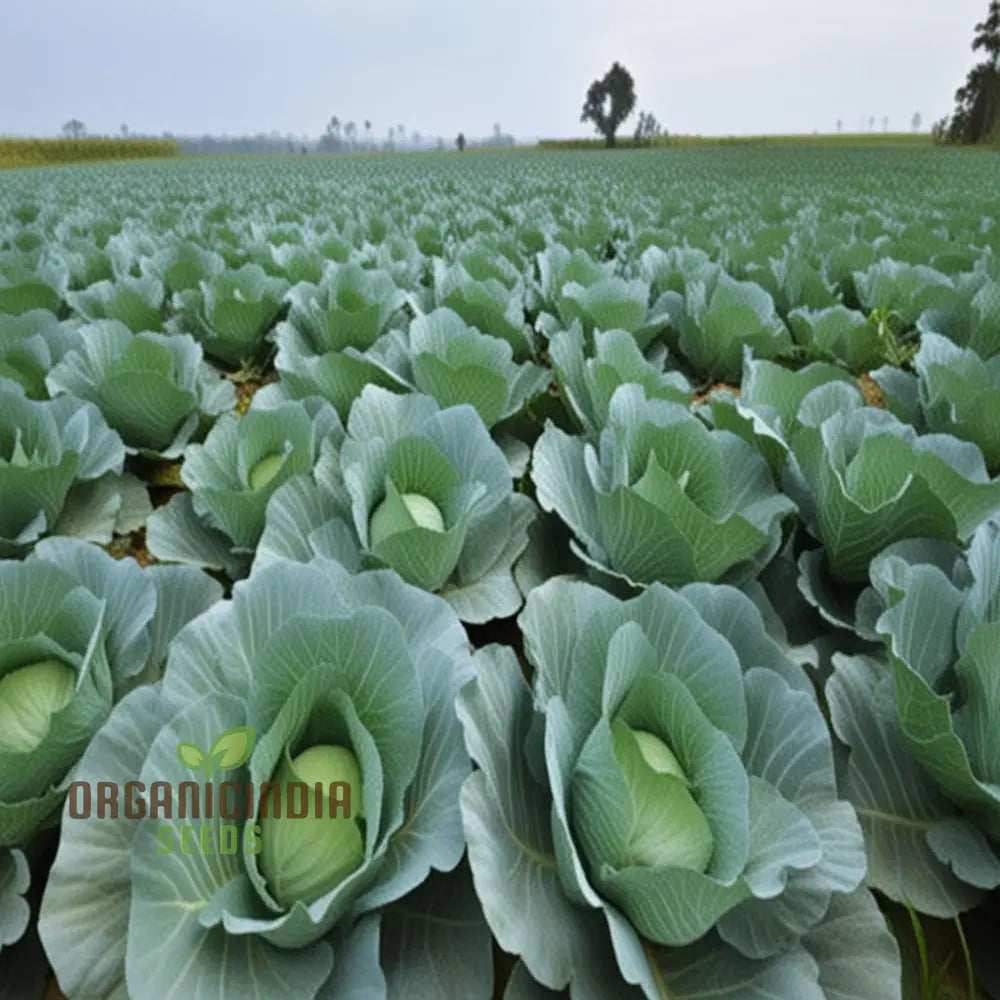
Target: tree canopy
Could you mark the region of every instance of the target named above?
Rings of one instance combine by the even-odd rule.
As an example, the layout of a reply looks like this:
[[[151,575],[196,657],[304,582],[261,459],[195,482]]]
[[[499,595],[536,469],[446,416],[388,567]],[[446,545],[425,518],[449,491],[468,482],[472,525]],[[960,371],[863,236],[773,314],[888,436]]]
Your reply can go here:
[[[634,110],[636,99],[634,81],[631,75],[621,64],[616,61],[602,79],[595,80],[588,89],[581,117],[582,122],[589,121],[593,123],[597,132],[603,136],[608,147],[615,147],[615,135],[618,129]]]
[[[940,124],[937,131],[946,135],[950,141],[964,143],[978,143],[996,138],[1000,127],[1000,0],[991,0],[986,18],[976,26],[972,48],[974,52],[982,52],[985,58],[971,69],[964,84],[955,94],[956,107],[949,121]]]

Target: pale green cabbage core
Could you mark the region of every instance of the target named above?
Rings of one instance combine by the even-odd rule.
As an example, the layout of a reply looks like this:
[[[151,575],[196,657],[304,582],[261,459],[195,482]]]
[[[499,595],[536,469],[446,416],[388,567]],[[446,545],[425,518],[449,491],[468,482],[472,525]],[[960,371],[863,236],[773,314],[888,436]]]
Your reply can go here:
[[[657,867],[677,867],[706,872],[714,851],[714,837],[704,813],[690,790],[688,777],[671,748],[658,736],[643,730],[634,730],[620,720],[611,724],[614,752],[629,791],[632,805],[632,836],[628,848],[630,864]]]
[[[252,490],[257,490],[267,486],[274,479],[281,467],[285,457],[283,453],[274,453],[264,457],[253,466],[249,473],[249,485]]]
[[[416,527],[423,528],[440,533],[444,533],[445,527],[443,517],[440,510],[434,502],[420,494],[405,493],[399,495],[406,512],[401,511],[386,499],[377,507],[371,518],[370,527],[371,545],[376,545],[392,535]]]
[[[363,810],[363,785],[359,763],[352,751],[342,746],[316,745],[290,759],[286,756],[272,780],[282,784],[281,818],[271,815],[261,818],[261,843],[260,869],[276,902],[286,908],[299,901],[308,904],[330,892],[360,866],[364,857]],[[287,784],[300,781],[309,787],[307,793],[297,799],[307,805],[306,816],[288,816]],[[332,783],[346,783],[334,797],[335,809],[331,810],[331,787]],[[321,785],[319,798],[314,786]]]
[[[76,671],[65,663],[56,659],[48,659],[18,668],[0,679],[0,752],[26,754],[36,749],[49,733],[52,717],[68,705],[73,698],[77,678]]]

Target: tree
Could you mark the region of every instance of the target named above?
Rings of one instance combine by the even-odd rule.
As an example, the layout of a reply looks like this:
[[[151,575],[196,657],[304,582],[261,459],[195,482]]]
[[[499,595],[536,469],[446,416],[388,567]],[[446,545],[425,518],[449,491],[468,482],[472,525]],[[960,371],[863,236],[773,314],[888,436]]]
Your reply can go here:
[[[83,122],[75,118],[66,122],[62,127],[62,131],[65,136],[69,138],[76,139],[83,138],[86,134],[86,128]]]
[[[638,123],[633,137],[635,145],[644,146],[652,145],[653,141],[662,134],[662,129],[655,117],[652,113],[642,111],[639,115]]]
[[[869,116],[869,131],[872,131],[874,129],[875,121],[875,116]]]
[[[882,123],[884,132],[888,132],[889,120],[889,116],[883,116]]]
[[[364,122],[366,147],[371,145],[370,135],[372,126],[371,121],[366,119]]]
[[[463,152],[466,146],[466,139],[463,133],[460,132],[455,140],[457,148],[460,153]]]
[[[608,72],[602,79],[594,81],[588,89],[581,116],[581,122],[589,121],[593,123],[597,132],[604,136],[607,148],[615,147],[615,134],[624,121],[631,115],[636,103],[636,97],[633,79],[629,72],[616,61]]]
[[[129,138],[129,126],[123,122],[120,126],[120,131],[122,138]]]
[[[1000,126],[1000,0],[991,0],[986,19],[975,26],[975,34],[972,46],[974,52],[982,51],[986,58],[971,69],[965,83],[955,94],[956,107],[949,121],[947,134],[949,141],[973,144],[988,140],[994,136]]]
[[[843,128],[843,123],[842,119],[838,119],[836,124],[837,132],[842,134]]]
[[[344,130],[345,138],[351,145],[353,147],[355,143],[356,133],[356,125],[354,121],[350,121],[345,124]]]
[[[911,120],[912,131],[917,132],[920,130],[922,123],[922,117],[920,112],[916,110]]]

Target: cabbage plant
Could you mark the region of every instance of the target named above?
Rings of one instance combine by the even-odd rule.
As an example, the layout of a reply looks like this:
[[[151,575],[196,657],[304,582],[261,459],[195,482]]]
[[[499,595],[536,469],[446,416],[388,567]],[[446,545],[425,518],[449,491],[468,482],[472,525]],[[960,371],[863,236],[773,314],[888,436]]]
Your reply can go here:
[[[648,397],[681,403],[688,403],[694,393],[690,383],[680,372],[667,370],[668,357],[665,348],[653,346],[645,356],[632,335],[624,330],[593,331],[593,357],[587,356],[585,335],[579,323],[574,323],[569,329],[554,333],[549,342],[549,356],[561,399],[578,424],[588,435],[597,436],[608,421],[611,398],[621,385],[631,383],[641,385]]]
[[[354,348],[363,351],[372,346],[404,303],[406,297],[384,270],[361,268],[357,263],[330,264],[322,280],[316,284],[302,282],[292,287],[287,296],[291,306],[288,321],[302,333],[313,352],[320,354]]]
[[[960,298],[951,277],[924,265],[915,265],[882,257],[865,270],[854,273],[854,284],[860,304],[868,311],[878,309],[895,313],[905,327],[912,327],[924,311],[930,309],[950,309]]]
[[[288,284],[284,279],[266,274],[260,264],[250,263],[237,269],[214,275],[200,281],[197,299],[187,307],[196,309],[197,325],[196,333],[209,356],[233,366],[256,359],[264,347],[264,339],[279,314]]]
[[[464,848],[457,793],[470,770],[453,704],[457,688],[471,676],[465,632],[446,604],[384,571],[351,577],[335,563],[319,560],[307,565],[287,563],[260,571],[187,627],[175,640],[162,684],[137,690],[124,699],[92,741],[78,771],[77,781],[170,782],[172,818],[74,819],[66,810],[60,845],[42,903],[39,930],[61,985],[70,996],[127,996],[158,1000],[184,995],[239,1000],[252,996],[306,1000],[354,995],[375,998],[407,996],[421,983],[437,995],[485,1000],[491,996],[490,941],[460,863]],[[228,809],[199,814],[194,852],[189,845],[191,819],[178,816],[182,781],[203,797],[224,783],[238,792]],[[277,784],[287,805],[292,776],[306,783],[307,815],[280,814],[262,783]]]
[[[193,241],[181,242],[171,242],[139,262],[143,272],[152,274],[162,282],[167,293],[172,296],[178,293],[198,289],[200,282],[208,277],[222,273],[225,269],[225,261],[221,255]]]
[[[523,602],[511,570],[528,543],[528,530],[538,512],[531,499],[513,492],[508,462],[473,408],[466,405],[440,409],[432,398],[417,394],[399,396],[369,385],[352,408],[342,444],[330,437],[311,477],[292,480],[276,494],[267,512],[267,523],[257,551],[255,567],[283,559],[309,560],[315,554],[331,557],[351,568],[386,567],[397,571],[407,582],[445,597],[464,621],[481,622],[513,615]]]
[[[386,332],[405,299],[387,271],[375,269],[364,270],[356,264],[330,265],[324,280],[317,284],[299,283],[287,293],[291,306],[288,320],[278,324],[274,334],[277,351],[275,366],[292,395],[301,398],[316,394],[327,399],[345,420],[352,404],[366,384],[376,384],[391,388],[403,388],[400,378],[376,360],[386,353]]]
[[[814,426],[833,414],[861,403],[863,397],[856,381],[843,368],[823,362],[815,362],[797,370],[791,370],[775,362],[753,358],[751,350],[745,349],[743,369],[738,395],[725,388],[714,389],[698,408],[699,414],[717,428],[731,431],[756,447],[766,459],[775,476],[779,481],[788,457],[790,440],[804,426]]]
[[[960,275],[953,279],[958,291],[956,300],[937,307],[931,305],[920,316],[917,322],[918,330],[923,334],[930,332],[946,336],[960,346],[975,351],[982,359],[989,359],[1000,353],[1000,282],[983,271]]]
[[[113,280],[102,280],[80,291],[67,293],[67,301],[77,314],[86,321],[91,322],[104,319],[120,321],[135,333],[143,331],[161,331],[163,327],[163,309],[165,292],[162,282],[152,274],[139,277],[124,275]]]
[[[855,398],[845,394],[841,399],[842,409],[792,435],[789,441],[794,459],[786,468],[785,490],[798,501],[807,529],[823,546],[827,568],[835,580],[853,585],[866,582],[869,562],[890,543],[906,538],[926,537],[955,542],[968,542],[979,525],[1000,509],[1000,479],[990,480],[981,450],[974,445],[943,434],[920,435],[887,411],[864,406]]]
[[[865,372],[878,366],[884,360],[884,348],[878,337],[876,328],[863,313],[838,304],[819,309],[797,308],[788,313],[788,322],[795,342],[815,356],[827,357],[841,361],[852,371]]]
[[[866,837],[870,883],[892,899],[908,903],[921,912],[945,919],[972,908],[1000,884],[1000,736],[997,731],[997,687],[1000,669],[1000,525],[990,521],[978,530],[964,560],[954,548],[913,539],[898,543],[871,563],[871,587],[858,602],[873,638],[884,642],[884,655],[834,656],[835,671],[825,686],[834,728],[848,750],[842,788],[859,810]]]
[[[60,310],[66,285],[65,276],[58,267],[54,269],[47,268],[35,269],[27,255],[14,251],[5,253],[0,252],[0,313],[17,316],[31,311],[44,310],[57,314]]]
[[[420,312],[431,311],[431,305],[452,310],[467,323],[488,335],[502,339],[509,344],[516,360],[522,361],[533,356],[535,349],[534,339],[530,328],[525,321],[525,292],[522,284],[479,272],[480,277],[473,277],[461,262],[446,264],[442,259],[435,259],[431,303],[423,303]]]
[[[235,405],[235,393],[231,383],[223,379],[204,361],[201,346],[189,335],[167,335],[149,332],[133,334],[125,324],[110,319],[85,326],[79,332],[79,346],[71,351],[50,372],[45,382],[53,395],[68,393],[96,404],[111,427],[119,433],[127,447],[172,459],[181,455],[187,442],[214,417]]]
[[[21,555],[45,535],[71,535],[107,543],[115,532],[132,530],[143,522],[151,507],[141,482],[122,473],[126,453],[120,437],[108,427],[97,407],[68,395],[52,400],[30,400],[19,383],[0,378],[0,556]]]
[[[147,529],[148,550],[162,561],[190,563],[242,576],[264,528],[266,507],[277,489],[290,478],[310,472],[320,453],[320,444],[325,437],[344,433],[336,413],[326,401],[314,397],[301,402],[278,399],[267,405],[268,396],[262,390],[245,416],[227,414],[220,418],[201,444],[188,444],[180,476],[188,491],[179,493],[150,516]]]
[[[676,592],[655,584],[634,600],[621,601],[588,584],[557,577],[531,592],[519,621],[534,674],[530,688],[512,649],[492,645],[477,653],[477,677],[459,696],[459,713],[476,770],[462,788],[462,814],[476,890],[499,947],[521,959],[515,981],[563,990],[576,1000],[650,997],[765,996],[793,1000],[834,996],[876,1000],[901,997],[898,949],[872,897],[861,887],[866,864],[860,825],[852,807],[838,798],[830,735],[807,678],[767,634],[759,611],[749,598],[729,587],[697,584]]]
[[[540,316],[535,326],[549,336],[557,330],[579,323],[588,334],[596,330],[622,329],[632,334],[641,347],[647,347],[658,331],[666,325],[668,318],[665,312],[649,310],[650,286],[643,278],[625,278],[614,273],[613,263],[594,261],[585,250],[578,249],[571,253],[560,244],[555,244],[537,257],[543,301],[547,309]]]
[[[962,348],[946,337],[930,332],[923,332],[920,347],[913,360],[916,375],[886,367],[871,373],[883,392],[891,409],[923,430],[952,436],[977,445],[982,451],[988,467],[993,474],[1000,473],[1000,354],[984,361],[974,350]]]
[[[686,281],[684,293],[666,292],[660,301],[671,316],[672,336],[680,353],[699,376],[708,379],[720,379],[732,382],[740,376],[744,347],[751,347],[755,357],[774,357],[793,346],[790,333],[778,314],[770,294],[754,282],[736,280],[719,267],[711,271],[698,272]]]
[[[0,377],[19,382],[31,399],[45,399],[48,395],[45,379],[47,373],[75,342],[76,334],[47,310],[31,310],[19,316],[0,314]]]
[[[514,361],[512,348],[506,340],[485,334],[470,326],[456,313],[445,307],[417,317],[410,323],[403,348],[388,354],[386,368],[406,386],[434,398],[442,408],[464,404],[471,405],[489,428],[521,411],[528,403],[547,388],[551,377],[546,369],[530,361],[519,364]]]
[[[683,405],[646,397],[641,385],[623,385],[610,397],[608,421],[595,444],[569,435],[550,422],[533,449],[532,476],[541,508],[556,512],[575,534],[574,552],[597,570],[640,587],[658,581],[676,586],[690,582],[749,577],[775,553],[780,543],[782,518],[795,510],[794,503],[777,491],[767,464],[754,448],[729,431],[710,430]]]
[[[145,679],[163,662],[168,642],[180,627],[222,596],[219,585],[192,568],[158,568],[145,572],[132,560],[116,561],[96,547],[77,539],[42,540],[24,562],[0,561],[0,593],[4,611],[0,617],[0,846],[23,846],[60,807],[78,761],[92,737],[106,719],[116,698]]]

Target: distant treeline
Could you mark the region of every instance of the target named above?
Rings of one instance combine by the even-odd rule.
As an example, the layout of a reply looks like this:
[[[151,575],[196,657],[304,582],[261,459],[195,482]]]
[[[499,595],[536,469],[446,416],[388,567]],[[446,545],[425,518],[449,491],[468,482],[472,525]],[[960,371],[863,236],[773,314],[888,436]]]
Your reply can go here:
[[[852,134],[846,133],[828,133],[750,136],[715,136],[664,135],[648,140],[637,142],[631,135],[616,138],[616,148],[695,146],[811,146],[815,145],[845,147],[901,147],[928,146],[934,141],[929,133],[901,133],[873,132]],[[539,149],[564,150],[605,149],[606,145],[602,138],[584,139],[541,139],[537,144]]]
[[[90,161],[168,157],[178,155],[180,146],[175,141],[163,139],[131,138],[86,138],[42,139],[0,138],[0,167],[18,167],[63,164]]]
[[[302,137],[274,132],[243,136],[220,136],[212,135],[175,137],[183,155],[213,155],[315,153],[408,152],[454,149],[456,140],[418,132],[406,133],[401,127],[391,129],[387,135],[379,136],[369,131],[360,131],[349,122],[342,129],[338,122],[336,129],[330,127],[318,138]],[[482,138],[468,139],[466,145],[470,148],[514,147],[516,141],[514,137],[496,129],[493,134]]]
[[[236,136],[218,136],[207,134],[200,136],[179,136],[175,138],[181,153],[187,155],[285,154],[289,153],[312,152],[315,147],[315,140],[274,133],[261,133],[256,135]]]

